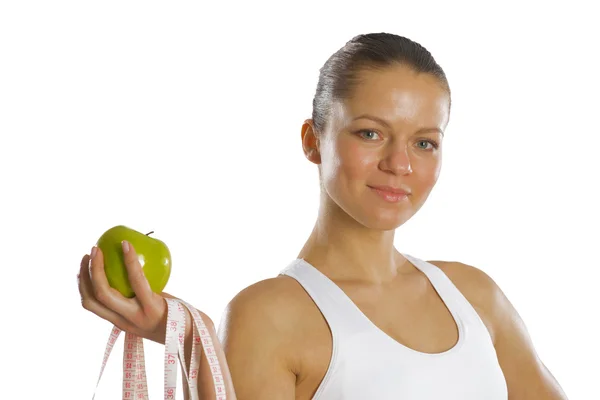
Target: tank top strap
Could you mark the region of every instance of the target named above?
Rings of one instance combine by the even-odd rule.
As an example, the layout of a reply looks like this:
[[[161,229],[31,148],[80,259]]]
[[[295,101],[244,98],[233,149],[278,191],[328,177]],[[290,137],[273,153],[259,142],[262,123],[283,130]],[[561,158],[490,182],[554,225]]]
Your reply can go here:
[[[437,292],[456,319],[467,321],[471,321],[477,314],[469,302],[446,274],[437,266],[426,261],[404,253],[400,253],[409,261],[425,274]]]
[[[312,299],[323,315],[332,331],[337,333],[346,332],[355,332],[362,329],[368,328],[361,316],[360,310],[343,291],[343,290],[319,270],[304,260],[299,258],[291,262],[288,266],[281,270],[280,275],[285,275],[294,278],[304,289]]]

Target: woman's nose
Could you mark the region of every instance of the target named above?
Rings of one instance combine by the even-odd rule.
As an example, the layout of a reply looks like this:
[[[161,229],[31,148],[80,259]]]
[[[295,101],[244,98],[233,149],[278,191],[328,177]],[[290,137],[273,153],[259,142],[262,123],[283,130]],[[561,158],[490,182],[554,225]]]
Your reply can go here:
[[[399,144],[390,149],[384,157],[380,164],[380,169],[391,172],[395,174],[407,174],[412,172],[412,169],[410,157],[406,144]]]

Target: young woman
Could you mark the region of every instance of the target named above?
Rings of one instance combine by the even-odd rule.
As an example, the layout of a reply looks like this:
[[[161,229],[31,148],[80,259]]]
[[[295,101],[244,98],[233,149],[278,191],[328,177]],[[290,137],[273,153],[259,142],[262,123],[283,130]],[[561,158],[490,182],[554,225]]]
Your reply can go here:
[[[357,36],[329,58],[322,68],[313,105],[312,118],[305,121],[301,131],[302,146],[307,159],[318,166],[321,192],[319,213],[313,231],[297,256],[277,276],[254,284],[240,292],[227,307],[220,330],[222,364],[229,368],[228,383],[233,381],[237,398],[244,400],[309,399],[337,400],[372,399],[444,399],[477,400],[567,399],[564,393],[537,355],[521,318],[495,282],[480,269],[454,261],[426,261],[398,251],[394,246],[394,230],[411,218],[423,205],[438,179],[442,160],[442,144],[451,109],[451,92],[444,72],[425,48],[404,37],[382,33]],[[91,277],[87,274],[88,256],[82,260],[80,289],[85,308],[127,331],[164,344],[165,299],[150,292],[142,274],[132,274],[137,299],[125,299],[106,285],[101,254],[91,262]],[[205,369],[205,389],[210,393],[210,376]],[[132,255],[129,268],[134,271],[136,260]]]

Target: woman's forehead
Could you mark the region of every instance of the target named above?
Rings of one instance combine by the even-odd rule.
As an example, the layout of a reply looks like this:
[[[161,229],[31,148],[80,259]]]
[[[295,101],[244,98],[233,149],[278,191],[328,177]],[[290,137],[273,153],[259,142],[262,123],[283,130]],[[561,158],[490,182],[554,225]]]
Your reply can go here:
[[[391,124],[400,123],[411,123],[417,125],[438,127],[443,130],[448,121],[450,100],[447,92],[434,76],[422,74],[410,77],[387,74],[383,76],[379,74],[362,80],[354,89],[349,97],[332,105],[332,118],[346,125],[362,115],[371,115],[384,120]]]
[[[375,115],[392,123],[397,120],[412,121],[416,123],[420,121],[429,125],[434,124],[444,125],[448,118],[450,100],[448,91],[443,86],[437,77],[426,73],[418,73],[408,67],[400,66],[394,66],[383,69],[359,71],[357,82],[348,97],[332,107],[333,114],[342,120],[353,119],[363,114]]]

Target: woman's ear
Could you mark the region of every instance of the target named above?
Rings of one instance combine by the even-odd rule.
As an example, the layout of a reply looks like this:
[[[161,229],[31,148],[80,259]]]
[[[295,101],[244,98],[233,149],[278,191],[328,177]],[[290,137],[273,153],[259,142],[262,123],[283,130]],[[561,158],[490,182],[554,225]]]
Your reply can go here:
[[[308,119],[303,122],[301,132],[301,136],[303,151],[307,159],[312,162],[316,164],[321,164],[321,157],[319,149],[320,142],[317,133],[314,128],[314,125],[312,119]]]

